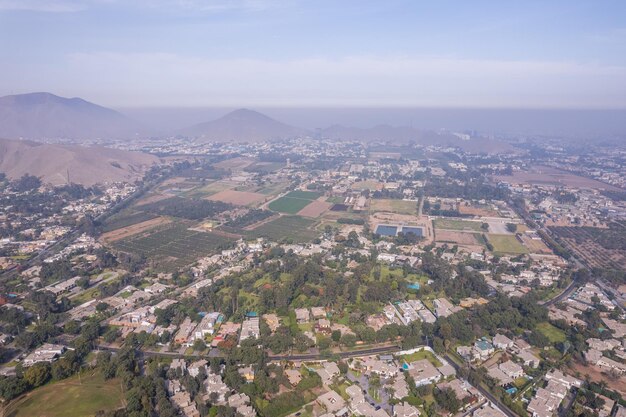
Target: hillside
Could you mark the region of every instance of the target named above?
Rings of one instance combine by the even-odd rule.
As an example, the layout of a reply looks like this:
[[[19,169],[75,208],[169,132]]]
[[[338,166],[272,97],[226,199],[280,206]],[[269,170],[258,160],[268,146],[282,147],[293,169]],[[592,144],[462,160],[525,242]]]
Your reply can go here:
[[[301,136],[307,134],[306,130],[284,124],[258,112],[246,109],[240,109],[231,112],[216,120],[199,124],[182,130],[180,134],[197,138],[204,141],[258,142],[266,140],[290,138]]]
[[[126,181],[138,179],[150,166],[159,161],[157,157],[142,153],[125,151],[101,147],[86,147],[74,145],[67,145],[45,144],[28,141],[23,141],[0,139],[0,172],[4,172],[9,178],[17,178],[27,173],[33,175],[41,177],[44,182],[58,185],[67,183],[67,176],[69,170],[70,181],[88,186],[100,182]]]
[[[109,139],[131,137],[143,130],[138,123],[115,111],[86,101],[80,98],[64,98],[48,93],[31,93],[0,97],[0,137],[16,139],[55,139],[59,138],[80,140],[85,139],[105,138]]]

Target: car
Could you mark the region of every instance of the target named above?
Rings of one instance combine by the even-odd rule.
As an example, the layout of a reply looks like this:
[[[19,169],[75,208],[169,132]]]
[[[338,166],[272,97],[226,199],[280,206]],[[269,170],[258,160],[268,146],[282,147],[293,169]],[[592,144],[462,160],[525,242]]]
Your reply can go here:
[[[377,406],[376,405],[375,410],[380,410],[381,408],[381,406]]]

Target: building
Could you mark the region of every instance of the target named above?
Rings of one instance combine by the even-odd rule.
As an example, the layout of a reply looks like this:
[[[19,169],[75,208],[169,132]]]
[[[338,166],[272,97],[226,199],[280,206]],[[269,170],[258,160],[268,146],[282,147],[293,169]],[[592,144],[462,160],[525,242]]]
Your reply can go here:
[[[258,339],[260,335],[260,322],[259,317],[254,316],[252,317],[247,317],[244,321],[241,328],[240,339],[240,343],[248,339]]]
[[[37,363],[44,362],[50,363],[56,360],[66,351],[66,347],[62,345],[58,345],[46,343],[35,350],[25,357],[21,364],[25,367],[29,367]]]
[[[513,341],[504,335],[499,334],[495,334],[497,335],[493,338],[493,346],[498,349],[508,349],[512,347],[514,343]]]
[[[308,309],[304,308],[299,308],[301,309],[295,309],[296,319],[298,323],[308,323],[310,320],[310,313]]]
[[[327,412],[331,413],[335,413],[337,412],[346,406],[346,403],[340,395],[334,391],[331,390],[324,394],[318,397],[316,401],[325,408]]]
[[[440,380],[442,376],[435,366],[427,359],[423,359],[410,363],[408,366],[408,372],[410,376],[414,379],[416,386],[420,386],[429,384]]]

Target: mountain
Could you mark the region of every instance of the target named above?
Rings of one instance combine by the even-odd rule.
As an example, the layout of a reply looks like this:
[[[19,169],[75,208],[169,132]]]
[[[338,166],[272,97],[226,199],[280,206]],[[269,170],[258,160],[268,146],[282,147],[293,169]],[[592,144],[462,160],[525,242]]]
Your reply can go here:
[[[195,137],[203,141],[259,142],[267,140],[291,138],[308,134],[306,130],[284,124],[256,111],[245,109],[240,109],[231,112],[216,120],[195,125],[178,132],[182,135]]]
[[[132,152],[95,146],[91,147],[75,145],[68,145],[46,144],[23,140],[14,140],[0,139],[0,171],[13,179],[18,178],[26,173],[41,177],[43,182],[58,185],[66,184],[68,173],[71,182],[89,186],[96,183],[120,181],[131,181],[142,177],[143,173],[152,165],[159,162],[158,158],[152,155],[138,152]]]
[[[109,139],[130,137],[143,130],[140,125],[127,117],[115,111],[86,101],[80,98],[64,98],[48,93],[42,92],[0,97],[0,137],[17,139],[21,138],[37,140],[46,139],[88,139],[105,138]]]

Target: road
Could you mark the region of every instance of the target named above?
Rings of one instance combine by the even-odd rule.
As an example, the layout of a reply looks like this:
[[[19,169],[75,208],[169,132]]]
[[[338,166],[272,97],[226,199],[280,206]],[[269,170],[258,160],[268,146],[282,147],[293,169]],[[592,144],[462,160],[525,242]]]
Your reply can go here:
[[[507,417],[518,417],[517,415],[502,403],[494,396],[487,390],[483,387],[479,385],[474,385],[475,388],[486,398],[491,402],[497,406]],[[447,354],[445,354],[444,357],[455,369],[458,372],[460,368],[458,364],[456,363],[454,359]]]
[[[565,290],[556,296],[542,303],[541,304],[547,307],[551,306],[564,300],[569,297],[574,290],[578,287],[578,282],[574,279],[568,286]]]

